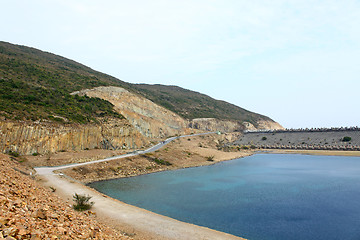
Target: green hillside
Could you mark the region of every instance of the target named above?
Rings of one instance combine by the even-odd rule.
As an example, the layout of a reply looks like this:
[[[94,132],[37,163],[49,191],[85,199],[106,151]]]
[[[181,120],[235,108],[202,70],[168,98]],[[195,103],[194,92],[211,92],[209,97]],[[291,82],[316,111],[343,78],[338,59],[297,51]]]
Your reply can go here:
[[[80,64],[56,55],[40,51],[32,48],[0,42],[0,115],[7,119],[24,120],[31,120],[46,119],[63,122],[65,117],[70,122],[86,123],[89,122],[96,122],[99,117],[111,116],[118,118],[122,118],[122,116],[114,111],[112,104],[101,99],[76,96],[69,95],[73,91],[100,86],[118,84],[118,80],[109,76],[102,74]]]
[[[230,120],[247,121],[256,124],[257,120],[264,119],[269,120],[269,118],[249,111],[224,101],[216,100],[206,95],[196,92],[188,90],[175,86],[154,85],[140,84],[134,85],[142,95],[156,103],[163,106],[172,111],[175,112],[186,119],[203,118],[213,118]]]
[[[28,47],[16,45],[0,41],[0,116],[7,119],[30,120],[47,119],[52,121],[79,122],[77,123],[97,122],[97,118],[109,116],[122,119],[122,116],[115,112],[111,103],[97,98],[90,98],[70,95],[70,93],[78,90],[91,88],[99,86],[118,86],[143,96],[187,119],[202,118],[212,118],[248,121],[256,125],[256,120],[269,118],[251,112],[229,103],[217,100],[203,94],[173,86],[137,84],[130,84],[92,69],[76,62],[56,55]]]

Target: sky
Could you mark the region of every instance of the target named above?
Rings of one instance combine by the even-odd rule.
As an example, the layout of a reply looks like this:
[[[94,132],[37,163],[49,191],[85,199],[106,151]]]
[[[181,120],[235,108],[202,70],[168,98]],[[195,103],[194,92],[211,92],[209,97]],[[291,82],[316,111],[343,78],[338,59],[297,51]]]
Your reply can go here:
[[[135,0],[131,1],[119,0],[0,0],[1,12],[0,40],[27,46],[54,53],[79,62],[101,72],[107,73],[126,82],[137,83],[175,85],[206,94],[216,99],[224,100],[254,112],[268,116],[288,128],[360,126],[360,0],[317,0],[288,0],[181,0]]]

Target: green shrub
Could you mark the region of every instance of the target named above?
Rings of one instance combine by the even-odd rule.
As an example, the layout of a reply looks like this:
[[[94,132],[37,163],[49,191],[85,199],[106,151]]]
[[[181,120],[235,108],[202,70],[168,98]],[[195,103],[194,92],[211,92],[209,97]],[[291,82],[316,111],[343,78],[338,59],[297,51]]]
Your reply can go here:
[[[73,201],[76,203],[73,206],[74,209],[78,211],[83,211],[91,209],[91,208],[94,204],[94,202],[89,202],[92,197],[87,195],[83,195],[75,193],[73,197]]]
[[[36,156],[40,155],[38,154],[40,153],[35,152],[31,155]]]
[[[206,159],[208,161],[214,161],[214,156],[213,155],[211,156],[207,156]]]
[[[262,137],[263,142],[264,141],[267,140],[267,137],[263,136],[265,137]]]
[[[154,159],[154,160],[157,164],[169,166],[172,165],[170,162],[157,158]]]
[[[19,157],[20,155],[18,152],[12,151],[11,150],[7,153],[10,155],[14,157]]]
[[[351,141],[352,138],[348,136],[346,136],[342,138],[342,140],[343,142],[347,142]]]

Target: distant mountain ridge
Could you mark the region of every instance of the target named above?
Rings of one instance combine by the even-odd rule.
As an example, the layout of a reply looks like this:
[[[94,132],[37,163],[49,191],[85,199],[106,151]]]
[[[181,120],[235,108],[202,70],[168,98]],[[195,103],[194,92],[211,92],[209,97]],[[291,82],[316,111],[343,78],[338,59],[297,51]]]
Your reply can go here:
[[[71,92],[102,86],[110,86],[121,87],[129,91],[142,96],[188,120],[203,118],[211,118],[249,123],[256,128],[260,126],[262,122],[275,122],[267,117],[244,109],[224,101],[216,100],[206,95],[174,86],[135,84],[128,83],[103,73],[94,70],[81,64],[54,54],[28,47],[16,45],[0,41],[0,116],[5,119],[30,120],[46,119],[52,121],[83,123],[96,122],[101,117],[124,118],[114,110],[112,104],[107,101],[97,98],[90,98],[86,96],[70,95]]]

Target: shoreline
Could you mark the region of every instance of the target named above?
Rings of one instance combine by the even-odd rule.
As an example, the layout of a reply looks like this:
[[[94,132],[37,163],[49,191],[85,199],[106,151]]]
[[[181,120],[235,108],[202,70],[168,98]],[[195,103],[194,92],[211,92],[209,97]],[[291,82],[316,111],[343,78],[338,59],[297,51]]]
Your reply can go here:
[[[84,184],[84,181],[68,174],[65,171],[76,172],[70,169],[59,170],[55,172],[45,170],[38,175],[42,180],[44,186],[56,188],[56,194],[66,202],[72,202],[72,197],[75,193],[93,196],[91,200],[95,202],[93,209],[96,213],[96,217],[100,222],[120,231],[125,231],[126,235],[138,240],[153,239],[167,240],[170,239],[199,239],[240,240],[245,239],[227,233],[196,225],[184,222],[143,209],[120,201],[112,198]],[[212,148],[208,145],[191,152],[186,152],[188,157],[182,160],[178,159],[174,165],[167,168],[160,165],[148,172],[137,171],[133,176],[169,170],[174,170],[192,167],[196,167],[215,164],[219,162],[231,160],[253,154],[253,152],[224,152],[220,150]],[[185,143],[199,144],[194,140],[184,139],[181,141],[177,141],[167,146],[172,150],[163,149],[150,154],[158,155],[158,154],[182,157],[179,151],[184,152],[183,145]],[[112,163],[114,164],[118,161],[128,165],[134,163],[136,156],[132,156],[133,160],[125,159],[118,159],[107,162],[105,161],[88,165],[93,167],[100,166],[108,166]],[[195,139],[201,140],[208,139],[210,142],[214,140],[212,137],[201,136]],[[216,155],[214,162],[207,161],[205,156]],[[144,156],[139,156],[148,164],[156,165]],[[58,171],[63,171],[67,174],[59,174]],[[142,164],[137,167],[144,167]],[[202,151],[203,155],[198,154]]]
[[[100,179],[92,181],[87,182],[83,182],[76,179],[74,179],[68,176],[60,170],[55,171],[55,173],[61,173],[63,174],[70,178],[88,187],[90,187],[87,185],[96,182],[111,180],[125,178],[130,178],[145,175],[159,173],[163,172],[180,170],[182,169],[195,168],[215,165],[223,162],[230,161],[247,157],[254,155],[257,152],[247,152],[240,156],[234,158],[223,160],[211,162],[208,164],[199,165],[193,166],[187,166],[172,168],[166,169],[162,169],[158,171],[149,172],[132,175],[126,176],[111,177],[104,179]]]
[[[123,232],[129,236],[139,240],[152,239],[167,240],[174,239],[196,239],[243,240],[243,238],[223,232],[189,223],[184,222],[137,207],[120,201],[104,194],[84,184],[72,181],[64,176],[55,174],[49,175],[41,175],[42,185],[49,187],[56,187],[56,194],[66,202],[70,202],[74,193],[89,195],[95,203],[92,210],[96,213],[96,217],[100,222]]]
[[[213,162],[205,162],[205,164],[177,166],[170,168],[161,168],[151,172],[139,173],[132,175],[112,177],[105,179],[99,179],[92,181],[84,182],[71,176],[59,176],[59,174],[41,175],[46,179],[45,185],[58,188],[56,194],[66,201],[71,201],[73,193],[90,195],[95,202],[94,209],[97,215],[97,219],[107,225],[121,231],[125,231],[127,235],[139,240],[152,239],[231,239],[244,239],[227,233],[217,231],[212,229],[184,222],[165,216],[154,213],[145,209],[130,205],[108,196],[88,186],[87,184],[96,181],[101,181],[118,178],[131,177],[163,171],[176,170],[194,167],[198,167],[216,164],[220,162],[232,160],[262,153],[269,154],[301,154],[347,156],[352,153],[352,156],[360,156],[360,152],[344,152],[307,150],[272,150],[259,152],[254,151],[231,153],[237,155],[237,157],[219,159]],[[206,149],[206,151],[213,151],[213,149]],[[224,151],[222,154],[227,155]],[[108,165],[108,162],[103,163]]]

